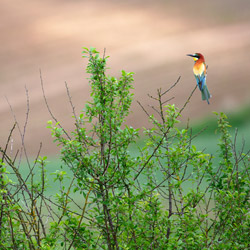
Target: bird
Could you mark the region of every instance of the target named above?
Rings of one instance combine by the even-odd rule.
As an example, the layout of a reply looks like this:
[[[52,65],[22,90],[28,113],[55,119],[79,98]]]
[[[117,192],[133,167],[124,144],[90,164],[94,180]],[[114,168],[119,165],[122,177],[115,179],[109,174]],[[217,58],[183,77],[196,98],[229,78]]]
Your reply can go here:
[[[193,58],[195,62],[193,68],[193,72],[196,79],[197,84],[201,92],[202,96],[202,100],[206,100],[208,104],[210,104],[209,100],[211,97],[211,95],[207,87],[206,80],[207,72],[207,67],[205,63],[205,59],[203,55],[200,53],[196,53],[194,54],[187,54],[187,56],[193,57]]]

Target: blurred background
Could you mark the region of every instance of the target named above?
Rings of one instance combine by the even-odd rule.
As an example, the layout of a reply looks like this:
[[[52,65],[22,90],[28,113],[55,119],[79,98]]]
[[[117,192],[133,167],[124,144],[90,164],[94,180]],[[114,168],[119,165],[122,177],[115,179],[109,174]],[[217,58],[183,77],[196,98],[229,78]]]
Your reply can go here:
[[[211,117],[215,118],[212,112],[238,113],[250,106],[250,0],[212,0],[208,1],[184,0],[171,1],[167,0],[128,0],[124,1],[112,0],[101,1],[85,0],[25,0],[19,1],[1,0],[0,9],[1,20],[0,25],[1,42],[0,55],[0,146],[4,146],[14,122],[13,112],[23,131],[27,109],[27,95],[25,87],[28,91],[29,103],[29,117],[26,130],[25,143],[28,151],[31,155],[37,153],[41,141],[43,145],[42,154],[55,155],[59,150],[53,142],[46,122],[51,119],[44,102],[41,87],[39,70],[41,70],[46,94],[52,112],[66,129],[72,129],[74,125],[71,108],[67,98],[65,82],[68,84],[74,105],[78,114],[89,99],[90,88],[85,71],[87,60],[82,58],[82,47],[95,47],[102,53],[106,48],[106,55],[111,56],[108,62],[109,74],[119,77],[121,69],[135,72],[134,97],[131,114],[127,120],[127,124],[137,127],[147,126],[147,118],[136,101],[140,101],[145,107],[152,102],[146,94],[155,95],[157,88],[168,89],[181,75],[181,80],[166,98],[175,97],[171,102],[181,108],[196,85],[192,70],[193,59],[185,55],[189,53],[201,52],[205,57],[208,68],[207,84],[212,96],[210,105],[201,100],[201,94],[197,88],[181,119],[185,122],[189,119],[193,121],[205,121]],[[20,138],[17,128],[13,136],[12,149],[14,153],[20,145]],[[242,122],[250,118],[250,112],[242,112]],[[243,133],[250,135],[249,123]]]

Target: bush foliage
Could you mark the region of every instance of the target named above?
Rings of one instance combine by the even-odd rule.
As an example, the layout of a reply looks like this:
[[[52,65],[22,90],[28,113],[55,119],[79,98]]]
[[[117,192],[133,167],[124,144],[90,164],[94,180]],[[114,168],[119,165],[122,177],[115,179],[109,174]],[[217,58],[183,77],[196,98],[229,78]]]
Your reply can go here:
[[[158,90],[156,97],[150,96],[156,103],[151,114],[140,104],[151,124],[150,128],[143,128],[141,133],[137,130],[124,124],[129,113],[133,96],[131,92],[134,74],[122,71],[120,79],[106,75],[108,57],[102,56],[93,48],[85,48],[83,54],[88,60],[87,71],[92,90],[91,95],[92,101],[87,103],[78,117],[72,104],[76,129],[72,132],[66,131],[52,115],[53,120],[48,123],[56,143],[61,147],[61,159],[63,167],[51,176],[46,175],[47,158],[38,156],[33,165],[29,163],[29,175],[24,177],[20,171],[17,156],[13,157],[7,154],[11,135],[17,123],[13,127],[6,145],[1,147],[0,172],[0,249],[9,249],[143,249],[250,249],[250,229],[250,159],[247,151],[236,149],[236,138],[231,137],[226,115],[222,113],[217,113],[219,138],[218,147],[220,162],[215,162],[213,156],[196,148],[192,141],[195,136],[190,128],[180,129],[178,119],[190,100],[190,96],[184,106],[180,109],[166,100],[166,96],[174,85],[165,91]],[[58,189],[54,197],[46,195],[46,190],[53,188],[48,185],[48,178],[53,178]],[[144,143],[141,148],[136,142],[143,139]],[[130,152],[138,147],[136,156]],[[67,180],[69,173],[73,176],[69,183]],[[77,201],[71,195],[80,197]],[[15,180],[11,177],[14,172]],[[22,149],[26,152],[24,144]],[[69,100],[72,105],[70,94]]]

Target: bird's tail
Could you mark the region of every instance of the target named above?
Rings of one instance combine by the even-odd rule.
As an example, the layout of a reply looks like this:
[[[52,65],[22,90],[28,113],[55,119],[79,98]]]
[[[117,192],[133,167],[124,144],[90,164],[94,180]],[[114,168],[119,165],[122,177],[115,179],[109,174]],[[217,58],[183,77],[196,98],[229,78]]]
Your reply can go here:
[[[204,84],[204,86],[202,90],[201,89],[202,96],[202,100],[205,100],[209,103],[207,104],[211,104],[209,102],[209,100],[211,97],[210,92],[209,92],[206,84]]]

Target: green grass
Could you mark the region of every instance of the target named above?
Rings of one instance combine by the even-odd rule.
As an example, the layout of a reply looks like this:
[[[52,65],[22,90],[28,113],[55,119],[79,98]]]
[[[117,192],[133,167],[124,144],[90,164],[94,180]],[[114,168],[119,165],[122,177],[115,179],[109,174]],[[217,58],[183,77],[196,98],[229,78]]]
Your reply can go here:
[[[250,105],[248,105],[235,111],[230,113],[226,113],[229,122],[233,129],[238,128],[240,131],[243,127],[243,130],[248,126],[250,130],[249,124],[250,126]],[[215,114],[207,118],[193,122],[191,120],[191,126],[194,134],[200,132],[201,130],[205,128],[204,133],[203,131],[202,135],[210,135],[214,134],[217,129],[217,118]],[[248,135],[250,136],[249,132]]]
[[[213,155],[215,157],[215,161],[218,157],[218,142],[220,135],[217,126],[217,118],[215,114],[214,116],[191,124],[192,131],[193,135],[200,134],[194,138],[193,143],[199,150],[203,150],[208,153]],[[244,145],[243,151],[246,152],[250,149],[250,105],[231,113],[227,115],[229,123],[232,126],[229,130],[232,137],[232,140],[236,142],[236,147],[239,153]]]

